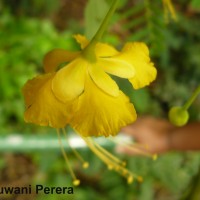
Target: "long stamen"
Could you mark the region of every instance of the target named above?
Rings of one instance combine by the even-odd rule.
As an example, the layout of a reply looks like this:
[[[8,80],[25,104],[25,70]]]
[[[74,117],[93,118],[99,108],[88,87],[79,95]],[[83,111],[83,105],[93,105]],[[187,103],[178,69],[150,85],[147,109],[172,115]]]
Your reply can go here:
[[[68,167],[70,173],[73,179],[73,183],[76,187],[77,186],[80,184],[80,180],[76,178],[76,177],[69,163],[69,160],[63,146],[61,138],[59,129],[56,129],[57,131],[58,138],[61,149],[61,151]]]
[[[110,138],[111,141],[121,145],[122,146],[123,146],[131,150],[132,151],[134,151],[143,155],[150,157],[154,160],[158,159],[157,158],[157,154],[152,154],[148,152],[147,151],[149,147],[147,145],[143,146],[145,145],[136,144],[124,141],[122,142],[123,141],[119,141],[116,139],[112,139]]]
[[[99,151],[98,150],[94,145],[91,139],[89,138],[83,138],[86,143],[91,150],[98,156],[101,160],[108,164],[108,166],[109,168],[109,164],[108,163],[111,161],[106,157],[104,157],[106,156]]]
[[[121,174],[123,176],[127,178],[127,182],[130,184],[133,180],[135,176],[136,177],[138,181],[142,181],[142,177],[136,175],[131,172],[124,167],[124,163],[125,162],[121,161],[101,147],[95,142],[90,138],[87,138],[83,137],[83,139],[87,144],[90,149],[106,164],[107,164],[108,168],[112,170],[113,169],[117,172]]]
[[[89,167],[89,163],[83,159],[81,155],[80,155],[78,151],[76,151],[76,149],[72,147],[68,141],[67,134],[64,128],[63,127],[62,131],[65,137],[68,144],[75,155],[81,162],[82,163],[82,167],[85,169]]]
[[[118,163],[124,166],[126,165],[126,162],[122,161],[107,151],[98,144],[99,143],[94,142],[95,146],[106,155],[111,159],[117,163]]]
[[[122,175],[127,177],[127,179],[128,183],[132,183],[133,179],[133,177],[137,177],[138,181],[142,182],[142,177],[138,176],[135,174],[134,174],[125,168],[124,168],[126,164],[124,161],[122,161],[113,155],[111,154],[103,148],[97,143],[93,141],[93,142],[97,148],[99,148],[100,151],[107,156],[113,160],[112,165],[114,164],[116,171],[117,171]]]

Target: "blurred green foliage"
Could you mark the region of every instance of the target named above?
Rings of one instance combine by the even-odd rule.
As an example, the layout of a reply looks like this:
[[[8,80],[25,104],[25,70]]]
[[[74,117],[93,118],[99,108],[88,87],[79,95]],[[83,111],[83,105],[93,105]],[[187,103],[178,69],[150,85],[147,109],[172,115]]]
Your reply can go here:
[[[122,0],[118,11],[114,16],[108,32],[105,36],[104,41],[111,43],[120,48],[127,41],[145,41],[150,47],[150,54],[158,70],[158,78],[151,86],[134,92],[129,83],[123,80],[117,80],[133,102],[139,114],[149,114],[162,117],[166,117],[169,107],[173,105],[181,105],[187,100],[194,89],[200,82],[200,33],[196,28],[200,27],[199,12],[199,1],[193,0],[188,5],[188,1],[176,0],[179,21],[167,24],[164,19],[161,0],[153,2],[149,0],[133,1]],[[1,14],[0,25],[0,133],[20,132],[24,133],[28,130],[32,133],[42,131],[34,126],[26,125],[23,121],[24,105],[21,90],[26,81],[42,71],[42,60],[45,53],[54,48],[62,48],[73,50],[78,48],[71,36],[78,31],[83,32],[81,25],[82,19],[68,23],[63,32],[55,28],[58,27],[52,19],[53,14],[58,15],[58,10],[62,8],[62,1],[46,1],[34,0],[30,1],[22,0],[14,4],[12,0],[0,2],[0,10]],[[127,185],[126,181],[116,173],[108,171],[104,164],[87,150],[80,150],[83,157],[90,162],[90,168],[84,171],[73,155],[69,152],[70,160],[82,182],[81,186],[75,188],[75,194],[68,198],[81,200],[92,199],[98,200],[103,199],[108,200],[112,199],[137,200],[178,200],[186,192],[192,178],[198,171],[200,162],[198,153],[171,153],[159,157],[156,162],[148,158],[139,158],[121,157],[127,161],[129,169],[144,177],[144,183],[140,184],[136,182],[131,185]],[[37,183],[47,185],[62,186],[71,185],[71,180],[65,169],[65,163],[59,152],[45,152],[41,154],[37,153],[30,154],[33,164],[38,168],[32,184]],[[85,12],[85,26],[84,30],[89,39],[94,34],[108,7],[110,0],[98,0],[98,7],[95,0],[89,0],[84,11],[82,7],[81,13]],[[198,98],[190,109],[191,120],[200,120],[200,102]],[[0,157],[0,169],[7,165],[4,159]],[[76,0],[72,8],[77,9],[77,1],[80,5],[84,1]],[[50,195],[48,199],[58,199],[57,195]],[[66,195],[59,195],[59,199],[66,199]],[[42,130],[48,133],[49,129]],[[37,200],[45,198],[41,196]]]
[[[1,93],[0,98],[0,131],[8,131],[8,129],[12,129],[12,126],[24,126],[23,117],[24,107],[21,89],[26,81],[34,76],[38,73],[43,71],[42,66],[42,61],[45,54],[50,50],[54,48],[64,48],[74,50],[78,48],[75,42],[72,37],[72,31],[69,30],[61,33],[58,33],[52,23],[48,20],[40,20],[36,18],[31,18],[19,17],[12,16],[8,11],[4,11],[2,16],[0,20],[1,29],[0,36],[0,89]]]
[[[193,9],[195,9],[199,10],[200,8],[200,2],[197,0],[193,0],[190,2],[190,6],[191,5]]]

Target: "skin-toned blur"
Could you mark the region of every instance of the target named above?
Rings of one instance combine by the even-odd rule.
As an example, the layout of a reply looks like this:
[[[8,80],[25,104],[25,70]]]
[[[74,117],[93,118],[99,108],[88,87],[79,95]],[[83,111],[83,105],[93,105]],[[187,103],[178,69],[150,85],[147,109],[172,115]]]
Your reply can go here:
[[[142,117],[138,119],[135,123],[123,128],[122,133],[126,134],[133,138],[137,143],[149,147],[144,150],[151,153],[159,153],[157,154],[164,153],[170,151],[179,151],[200,150],[200,123],[198,122],[189,123],[182,127],[176,127],[168,121],[164,119],[157,118],[146,116],[147,117]],[[118,152],[127,154],[132,155],[139,154],[134,151],[128,148],[119,146],[117,149]]]

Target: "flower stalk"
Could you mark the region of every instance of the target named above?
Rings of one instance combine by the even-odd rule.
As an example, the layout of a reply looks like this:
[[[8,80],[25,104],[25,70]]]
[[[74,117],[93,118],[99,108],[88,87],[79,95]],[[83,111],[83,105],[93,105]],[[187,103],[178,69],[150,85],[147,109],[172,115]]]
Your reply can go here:
[[[189,119],[189,115],[188,110],[191,105],[196,98],[200,92],[200,84],[193,93],[191,97],[188,100],[183,106],[176,106],[171,108],[168,115],[169,115],[169,119],[171,122],[173,124],[177,126],[181,126],[185,125],[188,121]]]
[[[193,102],[197,97],[200,93],[200,84],[193,93],[192,95],[188,100],[183,106],[184,111],[185,110],[188,110],[191,105]]]
[[[109,22],[115,11],[117,7],[117,4],[119,0],[114,0],[107,14],[103,20],[103,21],[95,35],[92,39],[91,42],[91,43],[95,42],[93,43],[100,41],[104,33],[108,26]]]
[[[107,14],[103,20],[99,28],[94,36],[88,45],[83,51],[84,52],[82,52],[85,57],[91,59],[89,60],[94,61],[96,60],[95,51],[94,53],[94,48],[96,44],[96,43],[100,41],[104,33],[107,29],[109,22],[115,11],[117,7],[117,4],[119,0],[114,0]]]

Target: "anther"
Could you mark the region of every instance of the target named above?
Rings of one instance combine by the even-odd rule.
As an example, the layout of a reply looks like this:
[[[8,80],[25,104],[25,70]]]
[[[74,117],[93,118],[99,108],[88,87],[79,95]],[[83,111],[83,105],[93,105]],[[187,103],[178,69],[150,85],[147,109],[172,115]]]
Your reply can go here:
[[[126,176],[128,172],[127,169],[123,169],[122,171],[122,175],[125,176]]]
[[[138,182],[143,182],[143,177],[139,176],[137,178]]]
[[[84,162],[82,166],[83,166],[84,169],[87,169],[89,167],[89,163],[88,162]]]
[[[134,181],[132,180],[134,180],[132,175],[130,175],[127,179],[127,183],[130,184]]]
[[[108,167],[108,170],[113,170],[113,166],[111,165],[106,166]]]
[[[79,179],[75,179],[73,182],[73,185],[76,186],[80,185],[80,180]]]
[[[65,151],[62,143],[59,129],[55,129],[57,130],[59,145],[60,144],[61,151],[65,160],[66,163],[68,167],[70,173],[74,181],[73,182],[74,185],[77,186],[80,184],[80,180],[77,179],[73,171],[71,166],[70,165],[68,157]]]
[[[82,157],[78,152],[79,151],[75,151],[77,150],[72,147],[71,146],[69,142],[68,141],[66,132],[64,128],[62,130],[66,139],[66,140],[68,143],[68,144],[72,150],[75,155],[82,163],[83,168],[86,169],[89,167],[89,163],[85,161]]]
[[[157,160],[157,154],[153,154],[152,157],[152,158],[154,161]]]
[[[127,164],[124,160],[122,163],[123,168],[124,166],[125,168]]]

